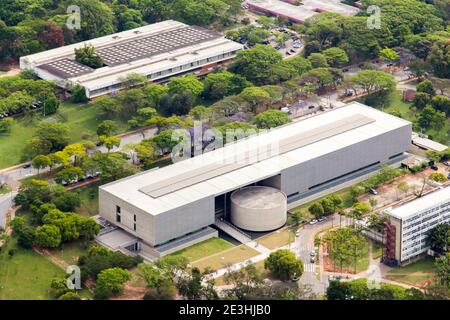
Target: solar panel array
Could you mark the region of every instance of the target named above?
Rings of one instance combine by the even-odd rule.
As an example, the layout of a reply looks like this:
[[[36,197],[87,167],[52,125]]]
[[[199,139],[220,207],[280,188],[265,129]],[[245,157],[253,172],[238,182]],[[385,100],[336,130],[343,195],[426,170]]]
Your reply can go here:
[[[97,52],[102,58],[106,65],[116,65],[121,64],[155,55],[210,40],[220,37],[220,35],[214,32],[201,28],[188,26],[160,33],[141,37],[141,38],[129,41],[96,50]]]
[[[59,60],[55,61],[45,64],[38,66],[42,69],[52,73],[60,77],[64,78],[68,78],[73,77],[92,72],[94,70],[89,67],[72,60],[66,58]]]

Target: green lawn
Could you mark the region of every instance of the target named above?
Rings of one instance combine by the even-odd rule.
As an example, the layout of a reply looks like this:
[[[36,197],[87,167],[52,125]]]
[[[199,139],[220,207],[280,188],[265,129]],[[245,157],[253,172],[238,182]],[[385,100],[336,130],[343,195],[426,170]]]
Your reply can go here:
[[[99,181],[91,184],[77,189],[72,192],[78,192],[80,196],[81,202],[81,206],[75,210],[76,212],[84,216],[92,216],[97,215],[99,210],[98,203],[98,188],[100,184]]]
[[[436,268],[434,265],[434,258],[428,257],[403,267],[399,267],[391,269],[386,277],[387,279],[405,283],[417,286],[422,286],[431,281],[435,279],[436,273]]]
[[[95,138],[97,126],[102,121],[100,118],[100,110],[93,107],[88,104],[83,105],[79,104],[75,104],[68,102],[63,102],[56,114],[45,117],[36,114],[33,119],[21,117],[15,119],[10,136],[0,136],[0,150],[3,150],[0,154],[0,169],[12,166],[21,162],[22,151],[25,142],[33,136],[36,126],[42,121],[49,121],[65,123],[69,128],[69,133],[71,138],[71,142],[77,142],[87,138]],[[127,125],[118,121],[119,132],[123,132],[127,129]]]
[[[220,238],[215,237],[210,239],[206,240],[194,245],[171,254],[173,256],[184,256],[192,262],[197,260],[220,252],[233,247],[233,244]]]
[[[16,247],[15,240],[11,239],[8,244],[4,247],[0,253],[0,300],[16,300],[23,299],[27,300],[42,299],[50,299],[48,292],[52,278],[65,276],[65,272],[45,257],[31,250],[24,250]],[[11,257],[8,256],[8,250],[12,248],[16,248],[16,253]]]
[[[288,229],[281,229],[283,230],[278,230],[262,237],[257,240],[257,242],[263,246],[273,250],[280,247],[287,245],[295,240],[295,234],[292,230]]]
[[[229,266],[238,263],[243,262],[255,256],[259,255],[258,251],[245,245],[240,245],[229,249],[209,256],[198,260],[192,263],[193,266],[203,270],[206,268],[210,268],[213,270],[218,270]]]
[[[391,96],[390,103],[389,107],[385,108],[383,111],[387,112],[392,111],[399,111],[402,115],[402,117],[410,121],[416,120],[416,115],[411,109],[412,103],[407,102],[403,101],[402,97],[402,93],[399,91],[395,91]],[[431,128],[425,131],[424,133],[430,136],[433,140],[447,145],[450,138],[449,134],[450,128],[450,121],[447,121],[447,123],[442,129],[438,130]]]
[[[6,184],[1,186],[0,187],[0,195],[6,194],[7,193],[11,191],[11,188]]]
[[[88,245],[89,247],[90,242],[78,241],[73,241],[73,242],[62,244],[60,248],[56,249],[50,250],[50,253],[56,258],[64,262],[68,265],[74,265],[78,264],[78,257],[87,253]]]

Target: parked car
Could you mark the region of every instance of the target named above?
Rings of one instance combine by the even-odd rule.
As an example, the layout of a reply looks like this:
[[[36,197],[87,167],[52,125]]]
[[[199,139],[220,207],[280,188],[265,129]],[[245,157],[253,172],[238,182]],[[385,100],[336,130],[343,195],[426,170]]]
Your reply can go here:
[[[374,188],[370,188],[369,191],[370,194],[374,195],[378,195],[378,193]]]
[[[25,169],[32,167],[31,166],[31,164],[29,163],[25,164],[21,167]]]
[[[319,222],[315,219],[312,220],[308,223],[311,225],[313,225]]]
[[[298,237],[300,236],[300,231],[296,231],[296,232],[295,236]]]
[[[450,173],[449,174],[448,172],[447,179],[450,179]]]
[[[313,257],[317,256],[316,255],[316,251],[314,250],[313,250],[310,252],[310,256]]]
[[[287,51],[286,52],[285,54],[289,56],[291,55],[291,53]]]
[[[435,171],[437,171],[439,168],[435,165],[431,165],[431,169]]]
[[[310,263],[315,263],[315,257],[311,257],[310,259]]]
[[[326,220],[328,218],[324,216],[322,218],[321,216],[318,220],[318,222],[321,222]]]
[[[297,50],[291,49],[290,52],[295,53],[296,51]]]
[[[445,165],[446,166],[450,166],[450,161],[446,161],[442,163]]]

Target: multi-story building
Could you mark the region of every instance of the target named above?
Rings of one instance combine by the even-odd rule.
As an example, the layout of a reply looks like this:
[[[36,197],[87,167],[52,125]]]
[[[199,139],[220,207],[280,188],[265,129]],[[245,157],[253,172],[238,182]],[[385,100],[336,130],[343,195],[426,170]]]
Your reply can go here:
[[[244,225],[250,229],[261,231],[262,228],[272,228],[281,221],[280,208],[286,207],[286,203],[264,203],[272,201],[284,201],[291,205],[314,195],[377,172],[381,165],[399,165],[405,156],[404,152],[410,148],[412,127],[410,122],[356,102],[228,144],[223,147],[159,169],[148,171],[99,187],[99,210],[101,217],[130,234],[141,247],[163,255],[183,246],[216,234],[209,226],[219,221],[245,221]],[[267,217],[273,218],[274,223],[253,225],[241,208],[260,203],[259,208],[264,208]],[[273,189],[239,194],[238,210],[233,213],[233,192],[249,186],[265,186]],[[253,201],[245,201],[245,196],[254,196]],[[264,200],[264,194],[272,195]],[[125,244],[133,243],[130,238]],[[282,192],[277,194],[273,188]]]
[[[152,82],[165,82],[171,77],[190,73],[201,75],[208,73],[216,66],[224,63],[235,57],[236,53],[243,48],[243,45],[224,38],[221,34],[195,26],[191,26],[172,20],[153,24],[102,37],[26,56],[20,58],[20,69],[32,69],[41,79],[55,81],[57,85],[70,91],[77,84],[85,88],[87,97],[91,98],[109,93],[123,88],[123,83],[127,75],[134,73],[142,75]],[[79,63],[75,60],[74,50],[85,46],[91,44],[104,62],[104,66],[96,69]]]
[[[391,263],[401,265],[409,263],[426,254],[429,249],[427,242],[427,238],[428,234],[437,224],[450,222],[450,186],[433,191],[421,197],[391,208],[387,210],[389,220],[385,229],[384,236],[384,255],[383,260],[387,263]]]

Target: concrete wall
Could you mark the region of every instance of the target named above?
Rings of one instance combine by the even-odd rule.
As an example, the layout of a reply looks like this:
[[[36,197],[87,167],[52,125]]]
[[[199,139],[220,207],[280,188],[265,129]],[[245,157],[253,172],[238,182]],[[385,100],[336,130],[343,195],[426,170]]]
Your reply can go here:
[[[297,192],[301,194],[307,191],[311,187],[329,180],[351,172],[357,169],[365,167],[378,161],[383,162],[387,161],[392,156],[398,154],[407,150],[411,144],[411,126],[406,126],[373,138],[347,147],[336,151],[319,158],[313,159],[282,171],[281,176],[281,190],[285,192],[288,196]]]
[[[153,216],[104,191],[105,190],[99,189],[99,213],[103,218],[125,230],[131,234],[142,239],[146,242],[153,245],[155,244],[155,224]],[[121,207],[121,223],[116,223],[116,206]],[[134,224],[134,215],[136,215],[136,231],[133,230]]]
[[[161,244],[202,228],[214,224],[214,220],[215,216],[214,211],[214,197],[210,197],[202,200],[191,203],[188,205],[154,216],[155,227],[154,232],[155,241],[150,243],[153,245]]]

